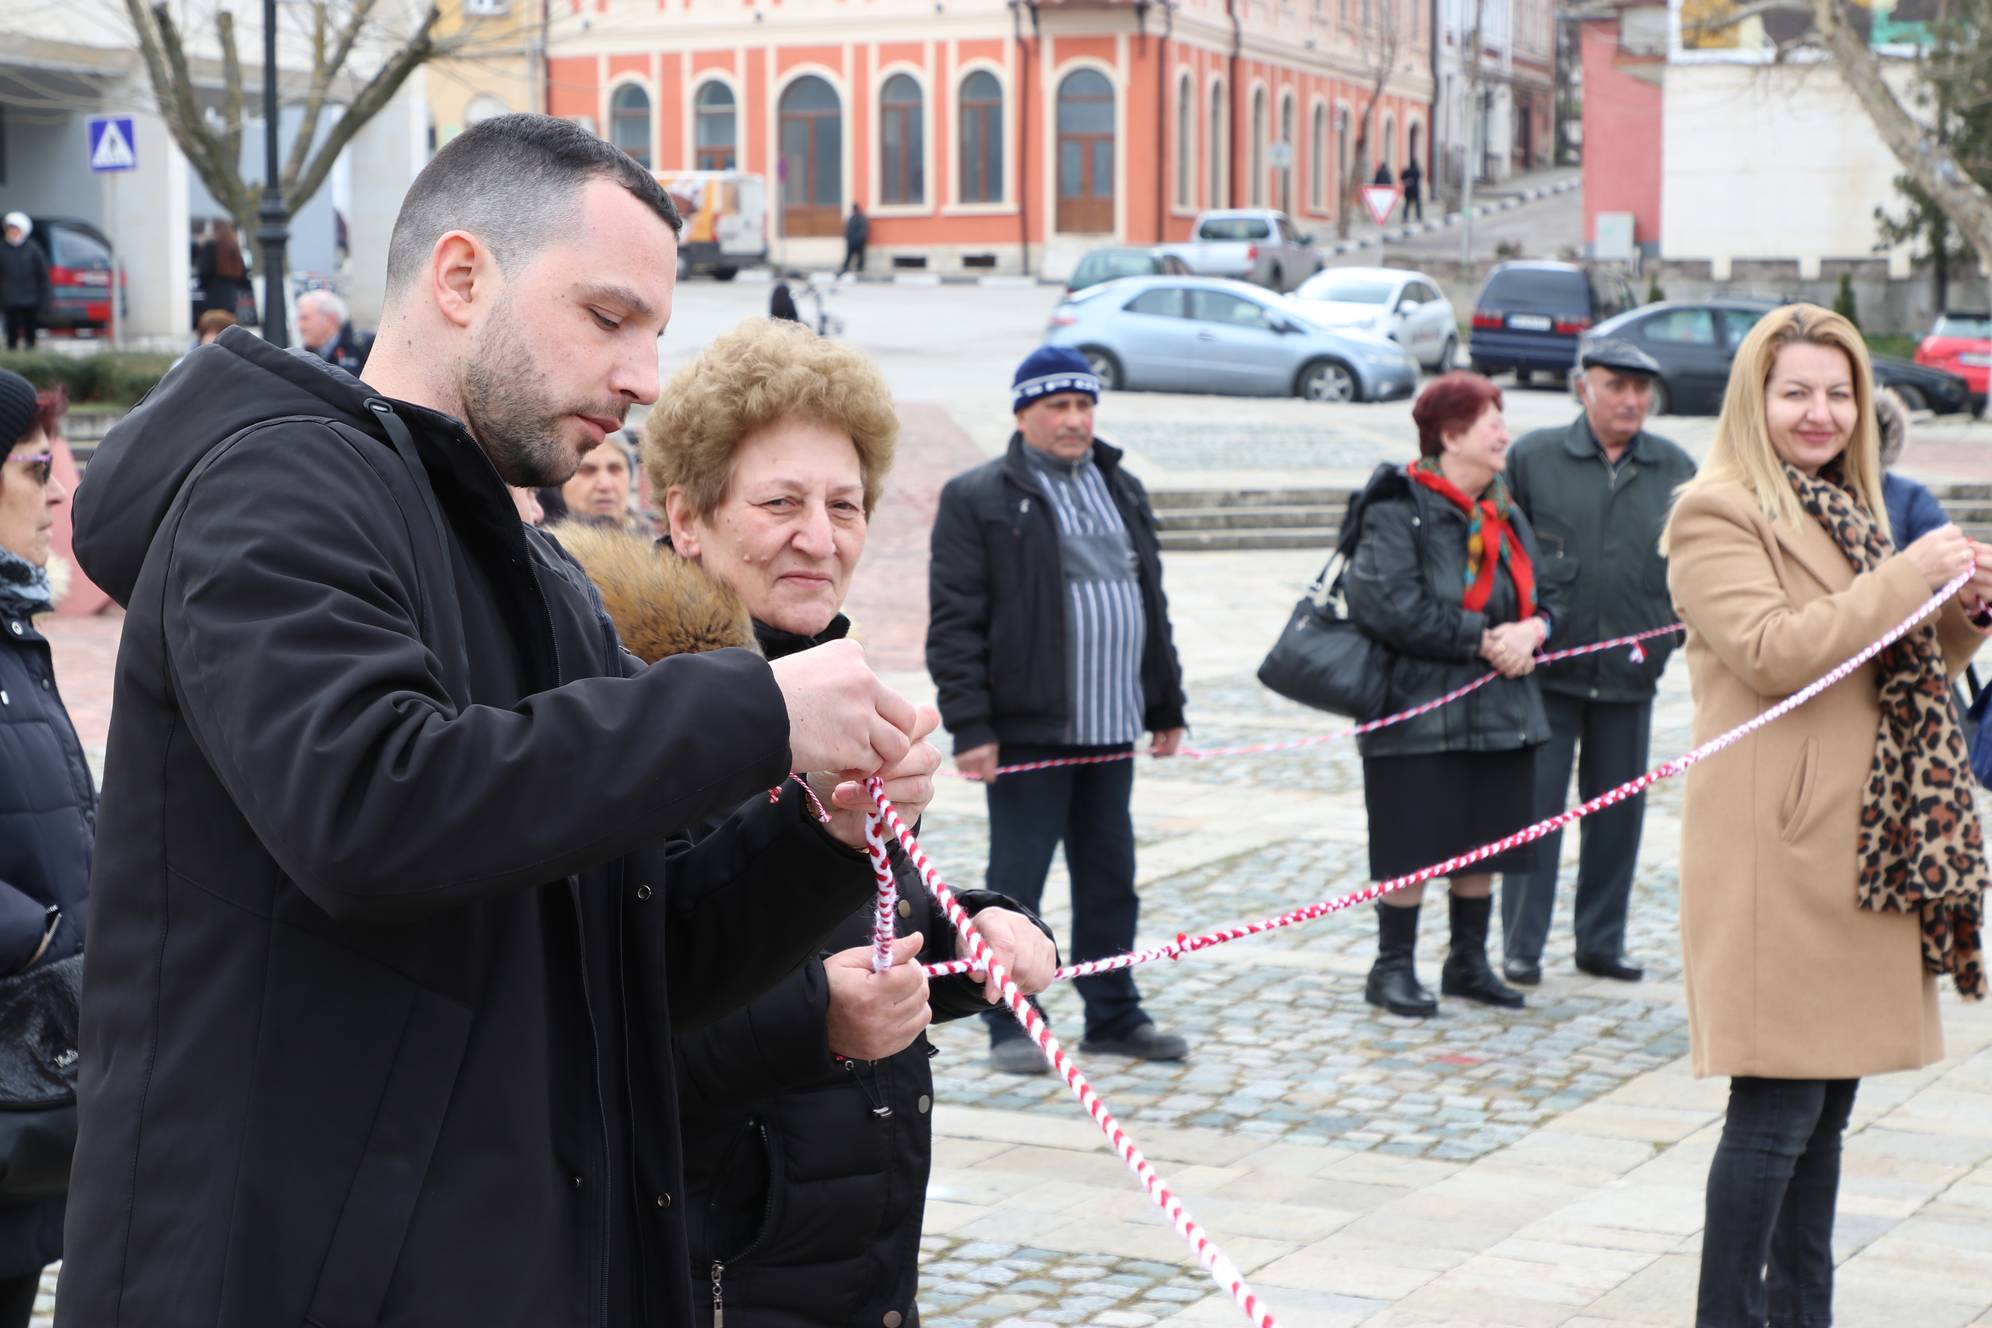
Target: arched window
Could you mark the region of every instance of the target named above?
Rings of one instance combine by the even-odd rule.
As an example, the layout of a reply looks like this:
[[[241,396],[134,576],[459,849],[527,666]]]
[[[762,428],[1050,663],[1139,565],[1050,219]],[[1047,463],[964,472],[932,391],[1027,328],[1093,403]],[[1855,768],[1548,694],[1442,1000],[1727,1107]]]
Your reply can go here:
[[[1293,165],[1295,149],[1295,108],[1293,94],[1289,92],[1282,97],[1280,118],[1281,124],[1280,140],[1282,153],[1281,160],[1277,168],[1278,209],[1289,212],[1293,211],[1292,196]]]
[[[1251,133],[1248,158],[1250,179],[1248,196],[1251,206],[1264,206],[1265,143],[1267,128],[1266,94],[1262,88],[1253,92],[1250,123]]]
[[[1325,104],[1316,103],[1311,116],[1310,155],[1310,204],[1315,211],[1326,211],[1328,192],[1327,116]]]
[[[881,92],[881,165],[880,200],[887,205],[916,205],[924,202],[923,94],[917,81],[908,74],[896,74],[887,80]]]
[[[1223,208],[1226,199],[1225,182],[1225,160],[1227,148],[1225,130],[1225,93],[1223,83],[1212,84],[1209,102],[1208,194],[1207,208]]]
[[[1350,130],[1350,112],[1346,106],[1338,106],[1336,113],[1337,122],[1335,171],[1337,208],[1353,196],[1350,187],[1352,182],[1351,173],[1354,168],[1351,159]]]
[[[808,74],[792,82],[783,93],[779,105],[780,164],[783,234],[787,236],[836,236],[841,234],[843,205],[841,107],[836,91],[822,78]]]
[[[1178,81],[1176,128],[1176,176],[1175,201],[1178,207],[1187,209],[1193,205],[1195,169],[1194,141],[1195,115],[1193,84],[1190,76],[1186,71]]]
[[[652,135],[650,99],[641,86],[632,83],[619,86],[612,95],[610,113],[610,141],[646,168],[651,164],[651,147]]]
[[[960,200],[964,203],[997,203],[1003,199],[1004,156],[1003,93],[997,78],[984,69],[970,73],[961,84],[960,107]]]
[[[1110,80],[1094,69],[1079,69],[1066,76],[1058,86],[1056,105],[1058,181],[1058,230],[1068,233],[1113,233],[1115,218],[1115,94]]]
[[[696,93],[694,109],[695,158],[696,168],[702,170],[733,170],[737,165],[736,103],[732,90],[724,83],[713,80],[701,85]]]

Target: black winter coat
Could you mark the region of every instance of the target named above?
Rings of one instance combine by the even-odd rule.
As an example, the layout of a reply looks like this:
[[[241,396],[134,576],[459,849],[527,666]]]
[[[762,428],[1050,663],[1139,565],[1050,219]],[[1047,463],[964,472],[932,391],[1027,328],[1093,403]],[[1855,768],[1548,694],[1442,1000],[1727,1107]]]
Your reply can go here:
[[[762,997],[677,1043],[682,1126],[687,1162],[688,1223],[694,1281],[709,1282],[711,1295],[695,1302],[695,1323],[711,1326],[721,1319],[751,1328],[811,1328],[824,1324],[881,1324],[895,1311],[902,1328],[917,1328],[920,1238],[931,1159],[933,1087],[929,1059],[938,1053],[924,1034],[889,1059],[861,1062],[834,1056],[827,1047],[828,985],[821,956],[806,961]],[[889,846],[900,898],[896,934],[926,938],[918,963],[930,964],[956,959],[956,933],[896,844]],[[963,975],[932,981],[928,1000],[936,1023],[987,1011],[979,981]],[[769,659],[844,636],[849,624],[841,616],[815,641],[756,624],[756,636]],[[823,943],[822,956],[871,943],[874,908],[868,904],[844,920]],[[1030,911],[994,892],[962,890],[956,896],[972,916],[991,906]]]
[[[47,256],[31,237],[16,245],[0,240],[0,306],[11,309],[27,308],[46,309],[52,297],[52,280]]]
[[[942,492],[931,538],[930,612],[925,661],[938,689],[938,708],[959,752],[992,743],[1054,747],[1070,740],[1071,700],[1065,637],[1066,586],[1055,514],[1024,453],[1022,436],[1014,434],[1006,454],[951,479]],[[1157,523],[1142,483],[1121,467],[1121,451],[1095,439],[1092,452],[1133,544],[1146,616],[1146,641],[1141,667],[1145,729],[1154,732],[1185,727],[1183,682],[1162,585]]]
[[[1490,669],[1478,653],[1483,630],[1518,619],[1519,599],[1505,562],[1501,565],[1485,612],[1468,611],[1461,603],[1467,560],[1467,515],[1450,501],[1411,481],[1399,467],[1374,478],[1362,510],[1361,531],[1344,585],[1351,617],[1362,630],[1395,651],[1385,710],[1390,714],[1432,699],[1474,680]],[[1412,720],[1359,737],[1359,749],[1365,757],[1468,751],[1510,751],[1546,741],[1550,733],[1535,673],[1516,679],[1498,678],[1458,701]],[[1511,520],[1535,566],[1541,568],[1534,536],[1525,516],[1516,510]],[[1557,604],[1538,583],[1539,608],[1557,622]]]
[[[683,1324],[689,1315],[672,1033],[722,1015],[786,974],[872,890],[863,858],[826,837],[791,796],[767,799],[789,768],[786,714],[765,662],[738,650],[643,667],[623,652],[582,576],[552,540],[523,526],[486,456],[454,419],[400,402],[419,460],[393,450],[360,382],[232,328],[186,358],[104,442],[78,495],[77,552],[89,575],[129,609],[118,666],[84,990],[79,1138],[58,1314],[62,1328],[509,1325],[567,1328]],[[691,849],[656,837],[738,807],[723,827]]]
[[[0,589],[0,976],[22,971],[44,938],[51,905],[60,909],[56,929],[39,963],[70,957],[83,950],[97,798],[83,749],[55,686],[49,646],[30,617],[36,606]],[[64,1204],[60,1197],[26,1204],[0,1205],[0,1278],[34,1273],[60,1256]]]

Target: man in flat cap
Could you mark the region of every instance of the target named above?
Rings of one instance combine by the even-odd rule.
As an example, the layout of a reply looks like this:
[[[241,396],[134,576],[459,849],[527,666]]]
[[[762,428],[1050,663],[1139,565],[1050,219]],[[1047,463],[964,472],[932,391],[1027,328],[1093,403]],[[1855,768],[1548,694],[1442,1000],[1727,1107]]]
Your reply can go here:
[[[1667,586],[1667,564],[1656,548],[1674,490],[1694,474],[1694,462],[1678,445],[1645,429],[1660,368],[1650,355],[1624,340],[1606,339],[1585,346],[1574,388],[1584,409],[1568,427],[1531,431],[1511,449],[1507,473],[1513,496],[1533,525],[1540,548],[1538,585],[1558,588],[1565,613],[1553,624],[1553,645],[1581,645],[1674,622]],[[1552,735],[1536,761],[1538,809],[1544,818],[1564,808],[1574,759],[1580,796],[1586,800],[1641,773],[1647,767],[1652,697],[1676,638],[1669,636],[1568,661],[1539,674]],[[1640,981],[1644,968],[1624,952],[1625,926],[1644,813],[1643,793],[1583,821],[1574,913],[1576,967],[1585,974],[1624,981]],[[1501,894],[1506,978],[1515,984],[1537,984],[1555,903],[1561,834],[1546,836],[1534,870],[1504,876]]]

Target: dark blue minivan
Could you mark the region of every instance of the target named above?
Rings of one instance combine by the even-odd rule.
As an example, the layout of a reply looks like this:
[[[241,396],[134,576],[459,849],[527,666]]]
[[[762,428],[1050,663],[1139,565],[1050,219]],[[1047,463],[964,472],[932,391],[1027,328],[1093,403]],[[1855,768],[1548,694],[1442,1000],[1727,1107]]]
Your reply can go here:
[[[1560,385],[1575,363],[1578,339],[1593,326],[1632,307],[1637,303],[1624,276],[1616,271],[1584,268],[1564,262],[1520,261],[1498,265],[1479,294],[1472,321],[1469,355],[1473,370],[1490,375],[1512,370],[1521,384],[1537,371],[1551,374]]]

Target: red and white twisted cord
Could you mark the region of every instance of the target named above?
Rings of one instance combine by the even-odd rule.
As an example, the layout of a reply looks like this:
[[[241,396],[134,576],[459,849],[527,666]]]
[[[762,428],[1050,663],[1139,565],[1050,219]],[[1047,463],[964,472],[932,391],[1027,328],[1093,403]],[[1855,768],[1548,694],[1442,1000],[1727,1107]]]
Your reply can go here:
[[[1249,923],[1194,936],[1181,934],[1173,941],[1157,947],[1060,968],[1053,975],[1054,980],[1066,980],[1125,969],[1194,952],[1248,937],[1300,924],[1363,904],[1395,891],[1453,873],[1564,828],[1588,816],[1638,794],[1650,786],[1674,776],[1784,716],[1852,674],[1913,629],[1962,588],[1973,574],[1975,567],[1959,575],[1918,608],[1914,614],[1839,666],[1769,709],[1692,750],[1594,798],[1497,841],[1407,875],[1372,884],[1350,894]],[[980,970],[967,959],[925,967],[930,978]]]
[[[1498,678],[1498,672],[1490,671],[1461,687],[1398,713],[1325,734],[1268,743],[1210,749],[1184,748],[1177,753],[1177,760],[1205,760],[1283,752],[1340,742],[1415,719],[1464,698]],[[1535,656],[1537,665],[1550,664],[1623,646],[1630,646],[1636,659],[1644,659],[1642,642],[1684,630],[1681,623]],[[994,774],[1002,776],[1059,768],[1103,764],[1135,759],[1141,753],[1132,750],[1092,756],[1055,758],[1000,767]],[[943,773],[980,783],[981,779],[951,771]]]
[[[872,937],[873,949],[872,965],[874,972],[882,972],[892,966],[891,951],[895,936],[894,916],[898,898],[895,879],[881,832],[881,817],[874,812],[866,815],[864,830],[867,848],[876,882],[875,912]]]
[[[1201,1228],[1169,1189],[1067,1055],[1031,1002],[1020,992],[1003,962],[990,949],[953,893],[939,875],[884,792],[882,781],[874,777],[867,785],[883,819],[973,956],[975,970],[992,973],[998,980],[1004,1002],[1149,1194],[1189,1245],[1218,1286],[1224,1289],[1258,1328],[1279,1328],[1273,1314],[1246,1284],[1240,1272]]]

